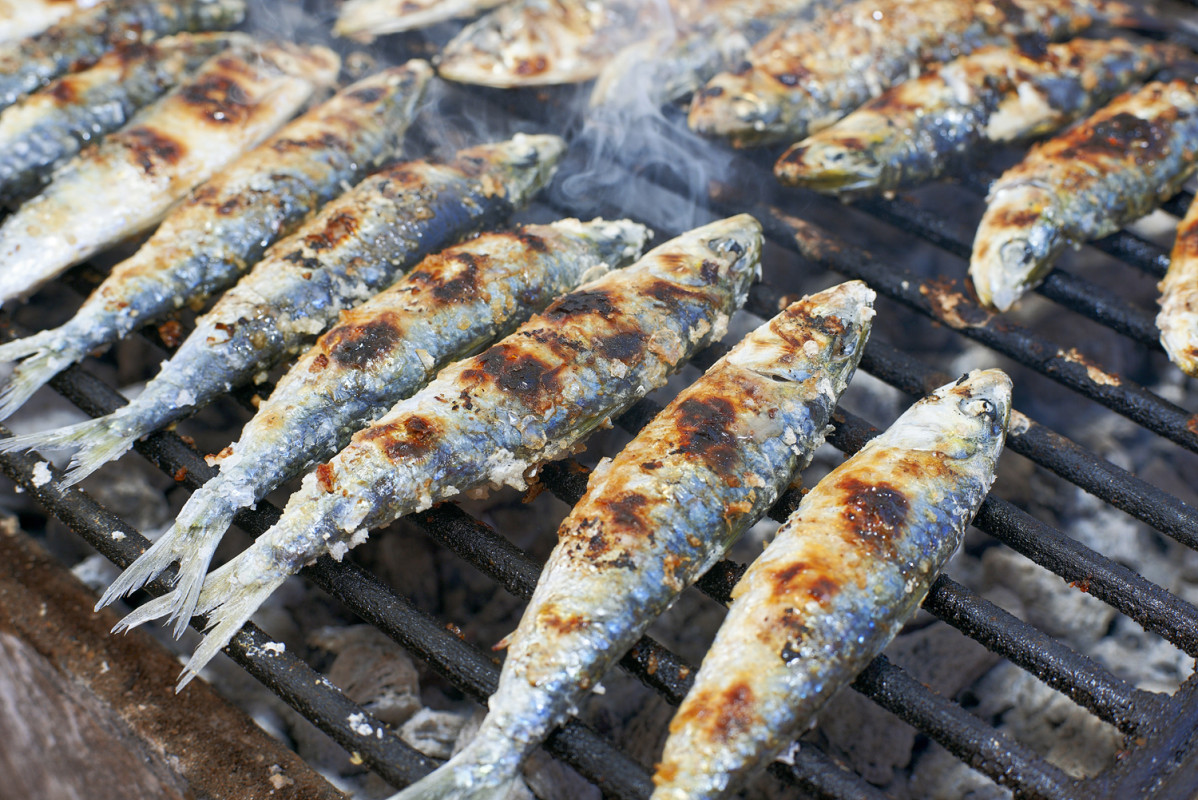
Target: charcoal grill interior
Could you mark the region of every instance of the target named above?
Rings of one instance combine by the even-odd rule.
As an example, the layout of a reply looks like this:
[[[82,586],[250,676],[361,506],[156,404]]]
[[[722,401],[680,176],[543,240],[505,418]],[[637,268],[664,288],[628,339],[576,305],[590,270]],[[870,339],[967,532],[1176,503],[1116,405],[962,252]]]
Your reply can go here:
[[[765,224],[770,245],[766,278],[754,288],[746,310],[757,318],[770,318],[788,294],[850,278],[864,278],[879,294],[879,315],[895,315],[903,325],[879,328],[867,348],[861,369],[913,398],[946,381],[953,369],[942,340],[961,336],[986,349],[990,365],[1001,357],[1034,377],[1017,387],[1016,408],[1007,449],[1187,547],[1198,548],[1198,516],[1192,506],[1034,420],[1023,404],[1057,393],[1099,419],[1118,414],[1187,457],[1198,451],[1198,416],[1142,386],[1171,370],[1157,342],[1152,309],[1127,303],[1124,282],[1156,280],[1167,266],[1167,248],[1126,230],[1092,246],[1117,261],[1095,282],[1062,266],[1037,290],[1080,334],[1067,340],[1015,315],[993,316],[978,307],[963,283],[979,195],[1014,153],[999,153],[955,184],[845,207],[833,201],[776,186],[769,171],[775,151],[731,153],[715,179],[700,173],[701,196],[696,197],[689,138],[648,164],[643,153],[619,145],[598,147],[570,110],[580,97],[574,89],[505,93],[451,86],[426,107],[407,152],[451,150],[462,144],[519,130],[563,133],[575,146],[539,212],[546,215],[607,216],[636,216],[657,230],[657,243],[709,218],[748,210]],[[851,686],[1020,798],[1125,797],[1184,798],[1198,794],[1198,684],[1192,676],[1173,694],[1144,691],[953,580],[950,569],[930,592],[922,608],[1033,675],[1127,735],[1127,748],[1116,766],[1080,781],[879,656]],[[1103,601],[1192,657],[1198,656],[1198,608],[995,493],[985,503],[974,524],[997,546],[1011,549]],[[295,654],[264,647],[270,636],[250,624],[226,650],[245,669],[391,784],[404,786],[436,766],[342,694]],[[326,557],[302,575],[481,703],[495,689],[499,668],[480,644],[466,642],[405,597],[404,586],[388,586],[349,559],[339,564]],[[102,554],[123,568],[148,546],[147,540],[81,491],[62,489],[57,479],[37,486],[33,467],[45,459],[31,454],[0,456],[0,470]],[[490,527],[451,503],[413,516],[418,527],[517,597],[529,597],[541,565]],[[648,772],[635,756],[576,719],[553,734],[545,748],[614,798],[644,798],[652,791]],[[879,798],[883,793],[806,742],[787,763],[773,763],[774,778],[819,798]],[[620,665],[674,705],[682,699],[695,666],[646,637],[623,660]],[[135,445],[140,455],[193,491],[214,473],[197,451],[174,432],[158,432]],[[60,374],[51,387],[91,416],[106,414],[125,401],[84,364]],[[573,459],[544,467],[540,484],[566,504],[579,500],[588,469]],[[877,432],[870,422],[841,408],[828,441],[847,455]],[[1097,324],[1127,340],[1123,369],[1088,355],[1084,334]],[[568,191],[568,180],[597,163],[619,176],[619,192]],[[744,566],[726,560],[704,578],[697,589],[723,603]],[[390,37],[373,48],[388,59],[428,54],[429,42],[419,35]],[[236,521],[251,536],[265,531],[279,515],[276,507],[261,503]],[[657,396],[642,401],[614,422],[629,432],[637,431],[659,408]],[[34,307],[1,317],[8,338],[39,317]],[[296,20],[265,2],[250,28]],[[792,489],[770,514],[780,521],[796,505],[801,493]],[[97,279],[84,267],[65,281],[83,292]],[[699,369],[710,365],[727,347],[718,344],[693,359]],[[287,35],[315,39],[322,26],[305,22]],[[1166,204],[1167,214],[1182,215],[1192,196],[1187,194]],[[307,11],[327,16],[327,3],[309,4]],[[1188,381],[1184,406],[1198,407]],[[363,737],[360,719],[380,733]],[[677,114],[653,124],[679,126]],[[652,216],[653,208],[685,209]]]

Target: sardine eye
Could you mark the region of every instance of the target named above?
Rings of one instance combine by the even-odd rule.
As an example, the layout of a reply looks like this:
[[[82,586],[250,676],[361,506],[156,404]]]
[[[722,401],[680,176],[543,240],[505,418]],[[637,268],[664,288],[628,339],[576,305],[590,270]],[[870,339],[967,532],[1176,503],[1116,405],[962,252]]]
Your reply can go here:
[[[991,400],[984,398],[979,398],[968,401],[962,409],[968,414],[972,416],[983,416],[992,420],[997,418],[997,410],[995,405]]]

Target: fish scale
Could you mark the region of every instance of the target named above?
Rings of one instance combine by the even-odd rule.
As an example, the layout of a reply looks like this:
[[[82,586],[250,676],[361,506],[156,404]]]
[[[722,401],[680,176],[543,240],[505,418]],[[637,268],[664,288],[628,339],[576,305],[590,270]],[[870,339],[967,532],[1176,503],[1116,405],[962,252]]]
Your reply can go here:
[[[5,440],[0,446],[5,451],[45,447],[74,450],[73,468],[66,477],[69,486],[125,452],[138,438],[184,416],[269,367],[314,338],[337,318],[340,311],[366,299],[428,253],[508,214],[523,204],[551,178],[566,146],[558,136],[518,136],[509,141],[464,150],[451,163],[405,162],[382,170],[330,204],[287,239],[275,244],[260,263],[198,320],[194,331],[135,401],[109,415],[52,432],[30,434]]]
[[[889,642],[915,610],[955,549],[994,479],[1010,413],[1011,381],[1001,370],[973,371],[915,404],[888,429],[816,484],[737,584],[730,609],[670,727],[670,735],[654,778],[654,800],[711,800],[731,795],[759,767],[791,745],[833,694],[850,681]]]
[[[145,584],[178,558],[177,606],[171,614],[185,628],[214,550],[238,509],[254,503],[289,478],[328,458],[345,446],[355,431],[430,380],[443,365],[477,351],[583,280],[637,259],[650,231],[628,221],[581,223],[574,219],[546,225],[529,225],[512,232],[487,234],[423,260],[408,276],[345,315],[285,375],[234,444],[219,455],[220,473],[191,497],[174,524],[140,560],[115,581],[99,604],[104,605]]]
[[[874,294],[862,282],[850,282],[798,301],[745,338],[657,416],[613,459],[604,459],[591,475],[586,493],[559,528],[558,541],[516,632],[508,637],[508,653],[496,692],[488,700],[489,714],[468,746],[438,770],[392,799],[499,797],[518,775],[521,760],[551,732],[679,594],[715,563],[747,528],[762,516],[821,444],[836,401],[852,377],[869,332]]]
[[[345,184],[359,182],[369,171],[395,155],[432,73],[428,63],[416,60],[355,82],[290,124],[199,188],[172,212],[134,256],[116,266],[70,321],[57,328],[0,346],[0,360],[21,360],[0,393],[0,419],[10,415],[59,370],[187,303],[197,302],[235,282],[260,259],[268,246],[292,232],[305,218],[342,192]]]
[[[47,30],[26,40],[0,47],[0,109],[13,104],[20,96],[36,90],[55,78],[101,56],[122,41],[143,40],[185,31],[219,30],[232,27],[243,21],[245,14],[245,0],[108,0],[104,4],[73,14]]]
[[[306,476],[278,522],[243,553],[207,577],[196,610],[209,615],[211,630],[184,670],[183,686],[235,633],[252,613],[286,578],[323,553],[339,558],[366,538],[368,530],[466,491],[504,485],[523,489],[538,465],[571,452],[587,435],[665,382],[694,352],[723,335],[730,315],[743,303],[760,270],[761,226],[753,217],[742,215],[698,228],[656,248],[631,267],[611,272],[563,297],[484,353],[446,367],[431,383],[356,435],[341,453]],[[126,627],[168,614],[176,599],[167,595],[141,607],[121,623]]]

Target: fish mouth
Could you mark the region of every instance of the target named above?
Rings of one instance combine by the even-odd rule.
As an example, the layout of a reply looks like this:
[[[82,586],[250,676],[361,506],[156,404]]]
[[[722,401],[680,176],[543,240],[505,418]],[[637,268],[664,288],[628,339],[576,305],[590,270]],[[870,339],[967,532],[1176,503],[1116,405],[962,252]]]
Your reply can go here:
[[[1039,284],[1051,270],[1056,257],[1067,244],[1065,233],[1057,222],[1056,205],[1051,192],[1033,185],[1022,185],[995,191],[976,234],[969,272],[978,297],[985,306],[1002,311],[1008,311],[1022,295]]]

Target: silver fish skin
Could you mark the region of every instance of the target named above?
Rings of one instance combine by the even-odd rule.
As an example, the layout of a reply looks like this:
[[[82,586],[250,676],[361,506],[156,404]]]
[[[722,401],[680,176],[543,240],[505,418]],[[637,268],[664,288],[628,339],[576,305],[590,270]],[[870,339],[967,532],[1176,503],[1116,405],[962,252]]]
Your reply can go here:
[[[716,74],[744,60],[750,48],[777,27],[805,17],[815,9],[834,2],[830,0],[728,0],[704,4],[708,13],[694,23],[676,30],[671,27],[659,35],[627,46],[606,64],[598,76],[590,97],[590,107],[607,109],[632,107],[655,109],[690,95]]]
[[[424,259],[406,277],[347,313],[287,373],[243,430],[240,440],[217,456],[221,472],[191,497],[171,528],[111,586],[99,604],[103,606],[145,584],[177,559],[181,564],[176,585],[179,604],[171,613],[179,634],[188,623],[214,551],[237,510],[258,501],[287,480],[330,458],[348,443],[353,433],[428,382],[446,364],[479,351],[564,293],[608,269],[622,267],[639,258],[650,231],[633,222],[596,220],[585,224],[571,218],[548,225],[527,225],[513,231],[487,234]]]
[[[243,50],[235,49],[213,57],[189,80],[164,97],[137,113],[129,125],[65,164],[42,193],[24,204],[0,226],[0,304],[28,294],[49,280],[109,246],[151,228],[187,193],[279,128],[320,89],[334,83],[340,59],[329,49],[267,44]]]
[[[182,34],[145,43],[133,42],[118,45],[91,67],[56,80],[0,113],[0,202],[7,204],[30,196],[51,180],[53,167],[78,153],[84,146],[125,125],[134,112],[163,95],[211,57],[233,42],[248,44],[248,37],[237,34]]]
[[[18,41],[38,34],[75,12],[101,4],[105,0],[0,0],[0,42]]]
[[[626,45],[650,34],[654,27],[670,23],[670,15],[662,0],[513,0],[467,26],[445,46],[436,63],[441,78],[463,83],[506,88],[583,82],[596,76],[608,59]]]
[[[749,215],[741,215],[697,228],[654,249],[634,265],[610,273],[561,298],[484,353],[446,366],[432,382],[355,436],[337,456],[307,475],[277,524],[240,555],[207,576],[196,610],[209,616],[210,631],[184,669],[182,687],[222,648],[256,609],[289,576],[323,553],[338,558],[366,539],[368,530],[466,491],[506,485],[527,489],[526,479],[539,465],[571,452],[593,431],[661,384],[696,351],[720,337],[760,270],[761,225]],[[164,615],[176,601],[168,594],[138,609],[121,623],[124,628]]]
[[[897,86],[826,129],[789,148],[778,160],[774,173],[783,184],[844,196],[878,194],[933,180],[990,144],[1016,141],[1050,133],[1095,110],[1134,83],[1153,74],[1170,61],[1193,56],[1172,44],[1139,44],[1120,39],[1101,40],[1081,39],[1047,46],[1042,52],[1026,52],[1017,47],[988,46]]]
[[[810,23],[800,22],[777,30],[754,46],[745,62],[735,69],[715,76],[693,97],[687,122],[695,132],[729,138],[736,147],[800,140],[828,126],[918,70],[924,63],[945,61],[988,44],[1008,43],[1020,35],[1039,35],[1058,40],[1127,9],[1126,5],[1098,0],[1013,0],[997,3],[968,0],[861,0],[819,13]]]
[[[1161,293],[1159,300],[1160,308],[1156,323],[1161,334],[1160,340],[1171,361],[1188,375],[1198,377],[1198,203],[1191,203],[1186,215],[1178,226],[1167,273],[1158,286]]]
[[[1066,246],[1103,237],[1149,212],[1178,191],[1198,166],[1198,84],[1179,80],[1167,83],[1155,82],[1121,96],[1073,128],[1033,148],[1021,163],[1006,171],[990,188],[987,208],[976,232],[969,272],[978,297],[984,304],[1005,311],[1024,293],[1041,282]]]
[[[834,693],[846,684],[880,652],[911,616],[954,551],[991,485],[1004,440],[1010,410],[1011,382],[1000,370],[975,371],[915,404],[889,428],[815,486],[734,588],[731,608],[674,719],[654,780],[653,800],[712,800],[729,796],[759,768],[788,747]]]
[[[521,761],[565,720],[590,690],[677,596],[709,569],[774,502],[823,441],[831,413],[855,370],[871,325],[873,292],[860,282],[850,282],[798,301],[748,336],[665,408],[615,459],[603,461],[591,476],[586,493],[558,530],[559,539],[510,645],[497,690],[488,701],[489,713],[472,742],[438,770],[392,798],[396,800],[502,797],[504,788],[518,777]]]
[[[257,262],[270,245],[294,231],[306,218],[396,153],[432,73],[427,62],[415,60],[357,81],[290,123],[201,186],[174,209],[136,254],[116,266],[68,323],[0,346],[0,361],[17,362],[7,383],[0,390],[0,419],[8,417],[60,370],[188,302],[195,303],[231,285]]]
[[[227,29],[239,24],[245,17],[245,0],[109,0],[104,4],[72,14],[34,37],[0,46],[0,109],[13,104],[22,95],[35,91],[56,78],[100,57],[121,42],[150,39],[181,32]]]
[[[471,17],[509,1],[507,0],[348,0],[340,9],[333,34],[365,42],[371,42],[378,36],[422,28],[441,22],[460,17]]]
[[[451,163],[407,162],[383,169],[332,202],[290,236],[274,245],[259,263],[198,320],[195,329],[135,401],[109,415],[53,431],[14,437],[0,442],[1,450],[68,449],[75,454],[65,480],[69,486],[128,450],[136,439],[183,417],[300,349],[335,321],[339,313],[379,292],[424,256],[523,206],[553,175],[566,146],[557,136],[519,136],[509,141],[462,150]]]

